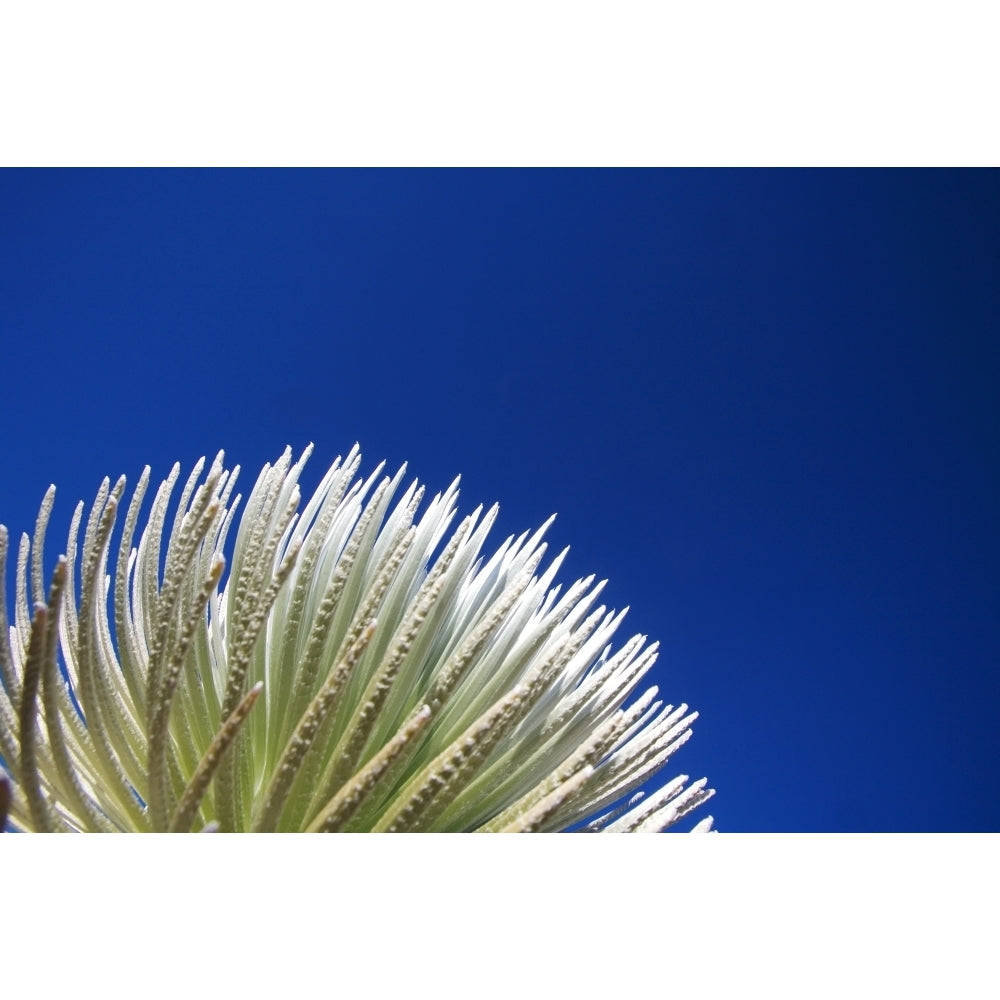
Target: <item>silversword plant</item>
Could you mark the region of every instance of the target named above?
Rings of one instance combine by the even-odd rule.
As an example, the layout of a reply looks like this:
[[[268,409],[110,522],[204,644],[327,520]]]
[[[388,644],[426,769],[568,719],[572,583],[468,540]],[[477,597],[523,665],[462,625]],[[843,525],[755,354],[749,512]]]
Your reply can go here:
[[[658,649],[638,634],[614,652],[609,641],[625,615],[594,606],[604,585],[589,577],[562,591],[552,584],[565,552],[542,570],[545,529],[509,539],[489,558],[480,554],[497,509],[474,511],[455,527],[458,480],[420,510],[425,490],[414,481],[393,505],[406,471],[355,479],[362,459],[356,447],[335,462],[301,512],[298,479],[311,447],[294,464],[290,450],[261,472],[237,522],[236,470],[225,471],[221,452],[203,479],[204,459],[194,467],[170,515],[179,466],[161,484],[134,546],[151,470],[145,469],[114,532],[127,483],[104,481],[85,520],[82,502],[74,511],[66,551],[46,580],[44,545],[56,489],[45,494],[32,539],[21,537],[11,624],[3,591],[9,537],[0,525],[0,754],[8,774],[0,777],[0,809],[9,828],[31,831],[551,831],[647,832],[668,828],[713,795],[704,782],[677,776],[648,796],[639,790],[689,737],[695,713],[658,702],[656,687],[632,700]],[[694,828],[710,830],[711,816]]]

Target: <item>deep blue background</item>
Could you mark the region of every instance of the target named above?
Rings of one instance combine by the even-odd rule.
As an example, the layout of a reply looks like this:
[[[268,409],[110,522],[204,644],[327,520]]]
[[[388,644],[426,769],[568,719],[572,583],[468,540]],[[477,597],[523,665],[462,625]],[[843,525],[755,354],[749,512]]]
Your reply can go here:
[[[243,489],[284,446],[317,443],[306,486],[358,439],[369,471],[378,459],[402,462],[435,492],[463,473],[462,510],[499,499],[502,511],[494,542],[560,513],[549,535],[553,550],[572,545],[562,581],[595,572],[610,579],[606,602],[632,608],[619,638],[642,630],[663,643],[655,678],[668,697],[701,710],[695,736],[670,767],[712,781],[717,825],[727,831],[997,831],[1000,827],[997,714],[1000,697],[1000,420],[1000,173],[993,171],[6,171],[0,173],[0,425],[5,430],[0,517],[15,537],[30,527],[48,482],[60,487],[47,553],[53,560],[77,499],[91,500],[101,478],[153,467],[154,478],[221,448],[244,468]]]

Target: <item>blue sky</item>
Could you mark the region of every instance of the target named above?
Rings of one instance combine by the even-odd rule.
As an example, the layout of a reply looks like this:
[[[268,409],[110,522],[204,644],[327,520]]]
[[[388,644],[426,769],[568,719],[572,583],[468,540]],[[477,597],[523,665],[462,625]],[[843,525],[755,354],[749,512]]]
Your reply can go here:
[[[1000,324],[1000,172],[938,170],[0,171],[0,307],[6,471],[0,480],[0,520],[16,535],[30,527],[47,484],[60,488],[47,551],[53,558],[77,499],[91,499],[102,477],[153,467],[154,477],[223,448],[249,480],[287,445],[317,444],[306,486],[357,440],[370,470],[378,460],[401,463],[436,492],[462,473],[462,510],[500,501],[496,543],[559,512],[549,537],[554,550],[571,545],[563,582],[594,572],[610,580],[604,600],[631,608],[621,638],[639,630],[662,642],[655,678],[668,698],[701,711],[694,738],[672,762],[672,770],[711,778],[717,826],[730,831],[998,831],[1000,824],[996,707],[1000,693],[1000,538],[998,523]]]

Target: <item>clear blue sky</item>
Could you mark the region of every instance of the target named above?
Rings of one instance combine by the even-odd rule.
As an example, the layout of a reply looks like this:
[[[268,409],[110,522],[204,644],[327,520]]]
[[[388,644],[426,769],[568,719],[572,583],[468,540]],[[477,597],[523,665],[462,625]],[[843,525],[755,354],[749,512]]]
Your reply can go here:
[[[655,678],[668,698],[701,711],[694,738],[674,759],[671,770],[710,778],[718,827],[731,831],[1000,831],[997,706],[1000,701],[1000,420],[1000,171],[897,171],[26,171],[0,171],[0,338],[5,467],[0,482],[0,520],[16,535],[30,528],[47,484],[60,488],[47,553],[54,558],[77,499],[91,499],[101,478],[153,467],[154,477],[222,448],[249,480],[286,445],[316,444],[307,486],[357,439],[370,470],[378,460],[401,463],[435,491],[463,473],[462,510],[500,501],[496,543],[559,512],[549,538],[555,550],[571,545],[563,582],[594,572],[609,579],[606,601],[632,607],[620,638],[639,630],[662,642]]]

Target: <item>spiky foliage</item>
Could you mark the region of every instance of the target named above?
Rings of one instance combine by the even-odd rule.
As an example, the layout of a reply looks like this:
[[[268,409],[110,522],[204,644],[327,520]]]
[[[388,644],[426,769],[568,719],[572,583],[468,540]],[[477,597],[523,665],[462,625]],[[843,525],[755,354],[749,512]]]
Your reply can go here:
[[[240,498],[220,453],[202,481],[204,459],[195,466],[169,516],[179,465],[157,489],[144,530],[132,547],[151,472],[143,471],[112,544],[126,479],[103,482],[84,525],[84,504],[76,507],[66,548],[45,590],[43,546],[56,490],[45,493],[32,541],[21,537],[12,626],[0,591],[0,753],[14,780],[0,780],[0,803],[22,830],[424,831],[661,830],[711,796],[704,782],[677,778],[651,797],[627,799],[688,739],[695,714],[657,701],[655,688],[626,704],[657,655],[638,635],[613,654],[608,642],[624,616],[594,605],[604,585],[587,577],[562,593],[552,585],[564,553],[541,572],[544,530],[509,539],[488,559],[479,555],[498,508],[475,510],[446,538],[456,516],[457,481],[418,512],[425,492],[415,481],[393,505],[406,470],[355,480],[361,459],[356,448],[335,462],[301,512],[298,479],[311,448],[294,464],[290,450],[260,474],[238,522],[225,586],[225,552]],[[0,589],[7,556],[7,531],[0,526]]]

